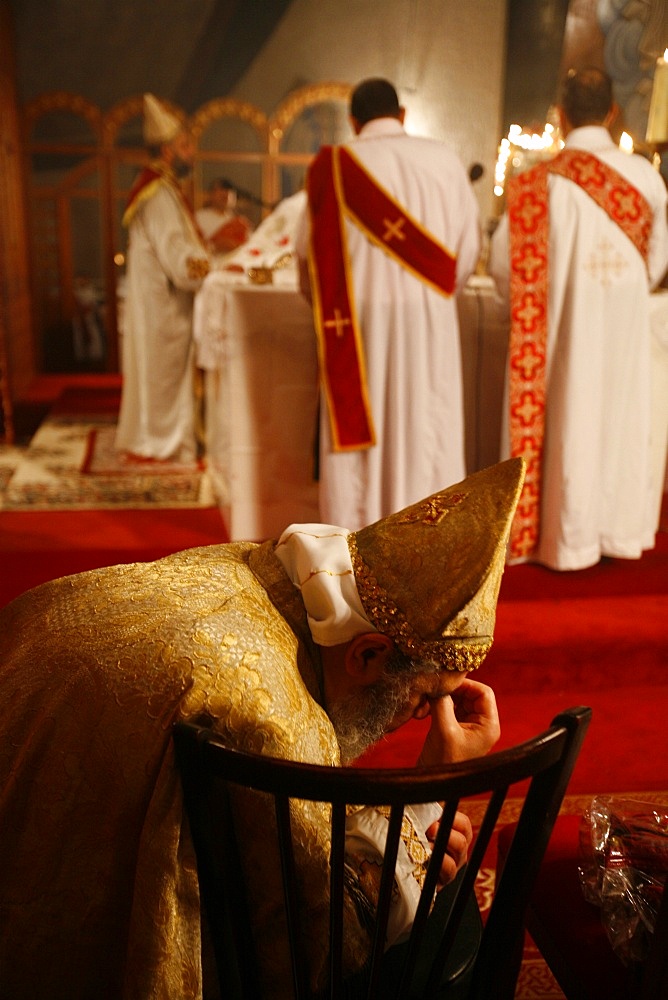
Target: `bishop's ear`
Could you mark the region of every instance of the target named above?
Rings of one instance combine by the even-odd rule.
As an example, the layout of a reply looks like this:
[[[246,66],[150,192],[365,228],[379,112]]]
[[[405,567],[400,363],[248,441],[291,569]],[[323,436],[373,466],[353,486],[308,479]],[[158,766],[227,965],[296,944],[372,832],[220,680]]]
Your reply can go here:
[[[384,672],[392,653],[394,646],[393,640],[387,636],[380,633],[371,632],[359,635],[350,641],[345,654],[345,667],[349,675],[363,685],[368,685],[377,682]]]

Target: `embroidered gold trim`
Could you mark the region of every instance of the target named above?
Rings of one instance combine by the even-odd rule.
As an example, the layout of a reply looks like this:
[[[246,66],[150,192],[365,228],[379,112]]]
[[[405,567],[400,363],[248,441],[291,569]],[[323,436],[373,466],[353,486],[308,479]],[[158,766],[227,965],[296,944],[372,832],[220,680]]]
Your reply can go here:
[[[138,193],[131,203],[126,208],[122,220],[122,225],[127,228],[130,224],[135,216],[139,208],[154,195],[159,187],[163,182],[162,177],[156,177],[145,185]]]
[[[425,500],[417,506],[410,507],[402,514],[396,517],[396,523],[414,523],[418,522],[428,525],[438,525],[449,512],[467,498],[468,493],[456,493],[454,494],[439,494]]]
[[[365,611],[373,625],[382,633],[388,635],[405,654],[414,660],[434,660],[441,663],[443,669],[464,672],[475,670],[480,666],[492,644],[491,637],[482,638],[453,636],[424,640],[417,635],[404,615],[380,585],[361,557],[357,548],[355,534],[351,533],[347,539],[357,587]]]
[[[207,276],[210,269],[210,265],[208,259],[194,258],[187,258],[187,265],[188,277],[191,279],[203,278]]]
[[[404,813],[402,820],[401,831],[400,835],[409,859],[413,866],[413,875],[422,890],[431,854],[424,845],[410,818]],[[389,821],[391,810],[389,806],[376,806],[376,810]]]

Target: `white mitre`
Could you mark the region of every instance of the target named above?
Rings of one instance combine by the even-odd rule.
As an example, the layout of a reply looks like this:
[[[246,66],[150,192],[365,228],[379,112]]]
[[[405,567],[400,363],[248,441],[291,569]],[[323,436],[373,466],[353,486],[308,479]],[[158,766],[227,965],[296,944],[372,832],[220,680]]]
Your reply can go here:
[[[169,142],[174,139],[183,128],[182,124],[176,116],[172,113],[151,93],[146,93],[143,98],[144,116],[143,132],[144,140],[147,146],[156,146]]]

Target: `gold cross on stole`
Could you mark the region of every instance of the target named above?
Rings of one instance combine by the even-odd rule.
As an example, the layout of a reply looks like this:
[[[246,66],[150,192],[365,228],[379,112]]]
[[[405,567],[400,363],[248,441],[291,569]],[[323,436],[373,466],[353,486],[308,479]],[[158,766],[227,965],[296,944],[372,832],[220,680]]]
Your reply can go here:
[[[327,320],[323,323],[325,327],[335,327],[335,335],[339,338],[344,337],[344,327],[351,324],[351,319],[342,317],[341,312],[338,308],[334,308],[334,319]]]
[[[388,243],[391,239],[395,238],[403,242],[406,238],[403,228],[405,221],[404,217],[399,217],[393,222],[386,218],[383,221],[386,228],[382,238],[384,242]]]

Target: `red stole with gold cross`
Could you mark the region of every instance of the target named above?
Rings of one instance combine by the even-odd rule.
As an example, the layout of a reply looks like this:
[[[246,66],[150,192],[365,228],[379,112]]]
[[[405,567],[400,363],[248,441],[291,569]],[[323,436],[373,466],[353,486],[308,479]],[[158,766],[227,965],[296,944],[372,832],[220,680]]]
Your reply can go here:
[[[510,312],[511,318],[509,388],[511,455],[524,457],[527,464],[525,482],[511,531],[510,559],[530,558],[537,548],[540,528],[540,495],[546,400],[545,387],[548,322],[548,244],[549,238],[548,173],[556,173],[578,184],[621,227],[647,263],[652,220],[651,209],[646,200],[622,175],[590,153],[574,149],[563,151],[549,163],[540,165],[511,179],[506,190],[510,238]]]
[[[315,326],[318,338],[321,379],[328,406],[334,451],[365,449],[375,444],[375,434],[368,396],[363,345],[356,314],[345,226],[346,217],[354,222],[368,238],[419,278],[444,295],[452,295],[456,281],[456,257],[445,249],[382,188],[346,147],[324,146],[310,166],[307,182],[311,223],[309,258]]]

